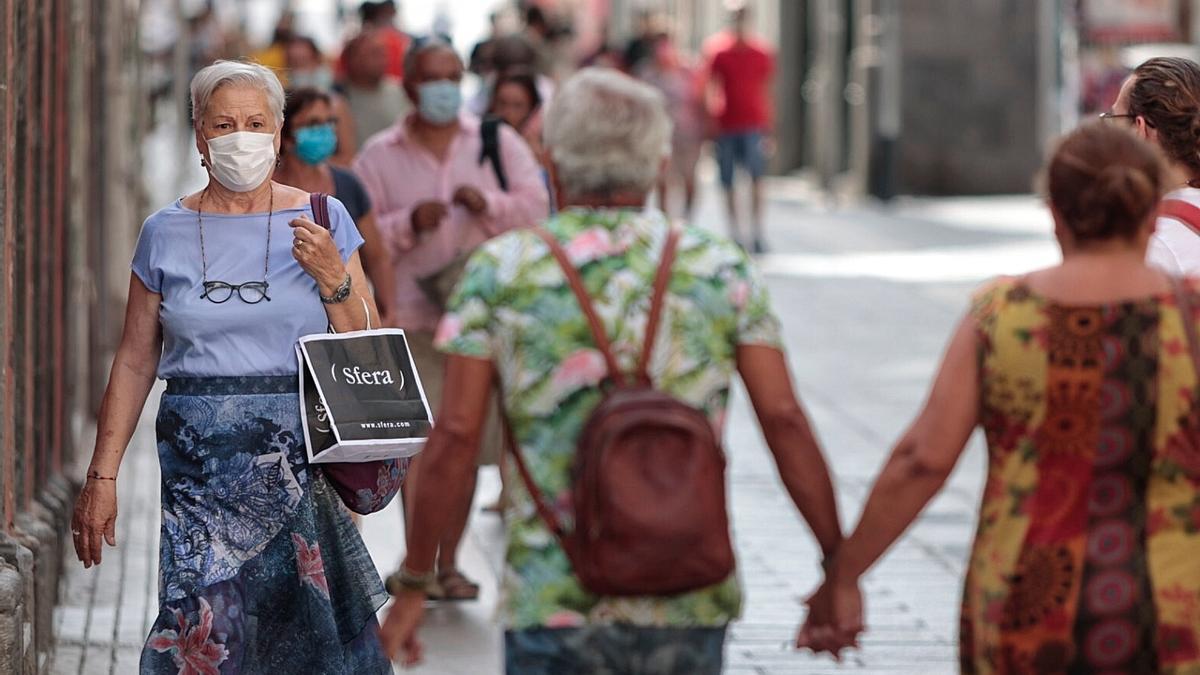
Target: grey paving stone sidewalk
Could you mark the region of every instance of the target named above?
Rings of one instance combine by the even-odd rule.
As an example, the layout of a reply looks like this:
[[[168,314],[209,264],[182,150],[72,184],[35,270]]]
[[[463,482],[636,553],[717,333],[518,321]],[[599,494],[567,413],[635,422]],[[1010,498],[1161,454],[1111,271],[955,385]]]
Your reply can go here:
[[[104,549],[102,564],[86,571],[72,553],[68,551],[63,595],[55,614],[56,647],[50,669],[55,675],[125,675],[137,672],[141,648],[157,610],[157,581],[159,514],[159,475],[154,443],[152,418],[159,392],[155,389],[122,467],[118,483],[117,547]]]

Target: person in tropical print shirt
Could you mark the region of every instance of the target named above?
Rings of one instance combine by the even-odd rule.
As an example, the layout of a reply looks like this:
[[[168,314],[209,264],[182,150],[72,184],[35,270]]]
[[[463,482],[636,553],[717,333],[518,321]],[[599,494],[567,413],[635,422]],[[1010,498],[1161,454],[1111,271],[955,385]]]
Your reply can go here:
[[[413,537],[402,569],[413,587],[432,569],[434,546],[446,506],[472,469],[471,449],[496,374],[506,411],[531,472],[551,503],[564,504],[575,443],[585,419],[601,399],[600,383],[607,373],[581,310],[547,245],[532,231],[515,231],[488,242],[472,257],[435,340],[449,356],[444,403],[425,452],[430,479],[418,487]],[[615,71],[584,69],[565,83],[547,113],[546,140],[560,212],[545,224],[583,277],[622,367],[631,369],[641,347],[651,287],[670,224],[660,212],[645,209],[645,198],[659,177],[671,131],[660,93]],[[678,247],[649,370],[657,387],[705,412],[717,430],[723,428],[732,375],[742,375],[787,489],[828,557],[842,539],[833,491],[822,453],[791,386],[777,319],[771,312],[765,287],[742,249],[724,237],[686,226]],[[507,523],[507,569],[503,582],[507,673],[630,672],[633,663],[654,663],[653,673],[720,673],[726,626],[739,615],[742,599],[736,574],[715,585],[672,597],[593,597],[581,587],[556,539],[537,516],[529,495],[514,474]],[[386,650],[412,664],[422,656],[416,633],[423,614],[422,594],[418,588],[399,594],[382,630]],[[816,598],[809,620],[828,625],[824,598]],[[799,641],[814,647],[835,647],[802,634]]]

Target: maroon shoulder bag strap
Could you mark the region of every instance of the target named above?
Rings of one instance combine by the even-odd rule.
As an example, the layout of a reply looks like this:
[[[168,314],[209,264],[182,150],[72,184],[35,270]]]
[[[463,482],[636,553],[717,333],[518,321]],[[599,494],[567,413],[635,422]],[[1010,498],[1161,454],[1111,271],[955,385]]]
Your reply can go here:
[[[587,320],[597,347],[604,357],[610,378],[618,385],[625,385],[627,381],[615,358],[605,329],[587,292],[579,272],[570,261],[566,252],[553,235],[542,227],[532,229],[546,244],[558,263]],[[653,287],[643,346],[636,373],[639,382],[644,385],[650,385],[649,363],[661,318],[662,310],[681,231],[672,225],[668,231]],[[538,514],[563,545],[569,557],[572,553],[564,542],[565,530],[557,516],[547,504],[543,493],[533,480],[506,415],[502,415],[507,444],[522,481],[533,499]]]
[[[328,206],[328,195],[324,193],[310,193],[310,204],[314,217],[314,222],[320,226],[327,230],[331,229]]]
[[[1182,223],[1196,234],[1200,236],[1200,208],[1186,201],[1178,199],[1167,199],[1160,202],[1158,215],[1176,220]]]

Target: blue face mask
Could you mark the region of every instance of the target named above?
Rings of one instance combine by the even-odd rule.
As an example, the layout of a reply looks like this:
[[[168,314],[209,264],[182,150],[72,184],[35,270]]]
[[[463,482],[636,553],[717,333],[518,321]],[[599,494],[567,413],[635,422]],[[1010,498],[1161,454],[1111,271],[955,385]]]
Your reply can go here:
[[[418,112],[421,117],[428,122],[435,125],[447,125],[456,120],[458,116],[462,101],[462,97],[459,83],[451,80],[439,80],[420,84],[417,88],[419,101]]]
[[[336,149],[337,143],[336,129],[332,123],[304,127],[297,130],[295,134],[297,156],[306,163],[312,165],[320,164],[330,157]]]

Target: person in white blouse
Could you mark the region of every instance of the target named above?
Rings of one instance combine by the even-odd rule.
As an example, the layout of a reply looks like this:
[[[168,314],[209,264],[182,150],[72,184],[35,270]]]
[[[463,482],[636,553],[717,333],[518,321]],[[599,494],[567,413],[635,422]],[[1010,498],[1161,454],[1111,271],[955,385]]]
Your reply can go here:
[[[1168,189],[1147,254],[1147,261],[1172,275],[1200,275],[1200,64],[1188,59],[1172,57],[1151,59],[1138,66],[1124,83],[1110,112],[1102,114],[1101,118],[1129,122],[1139,135],[1156,144],[1168,159]]]

